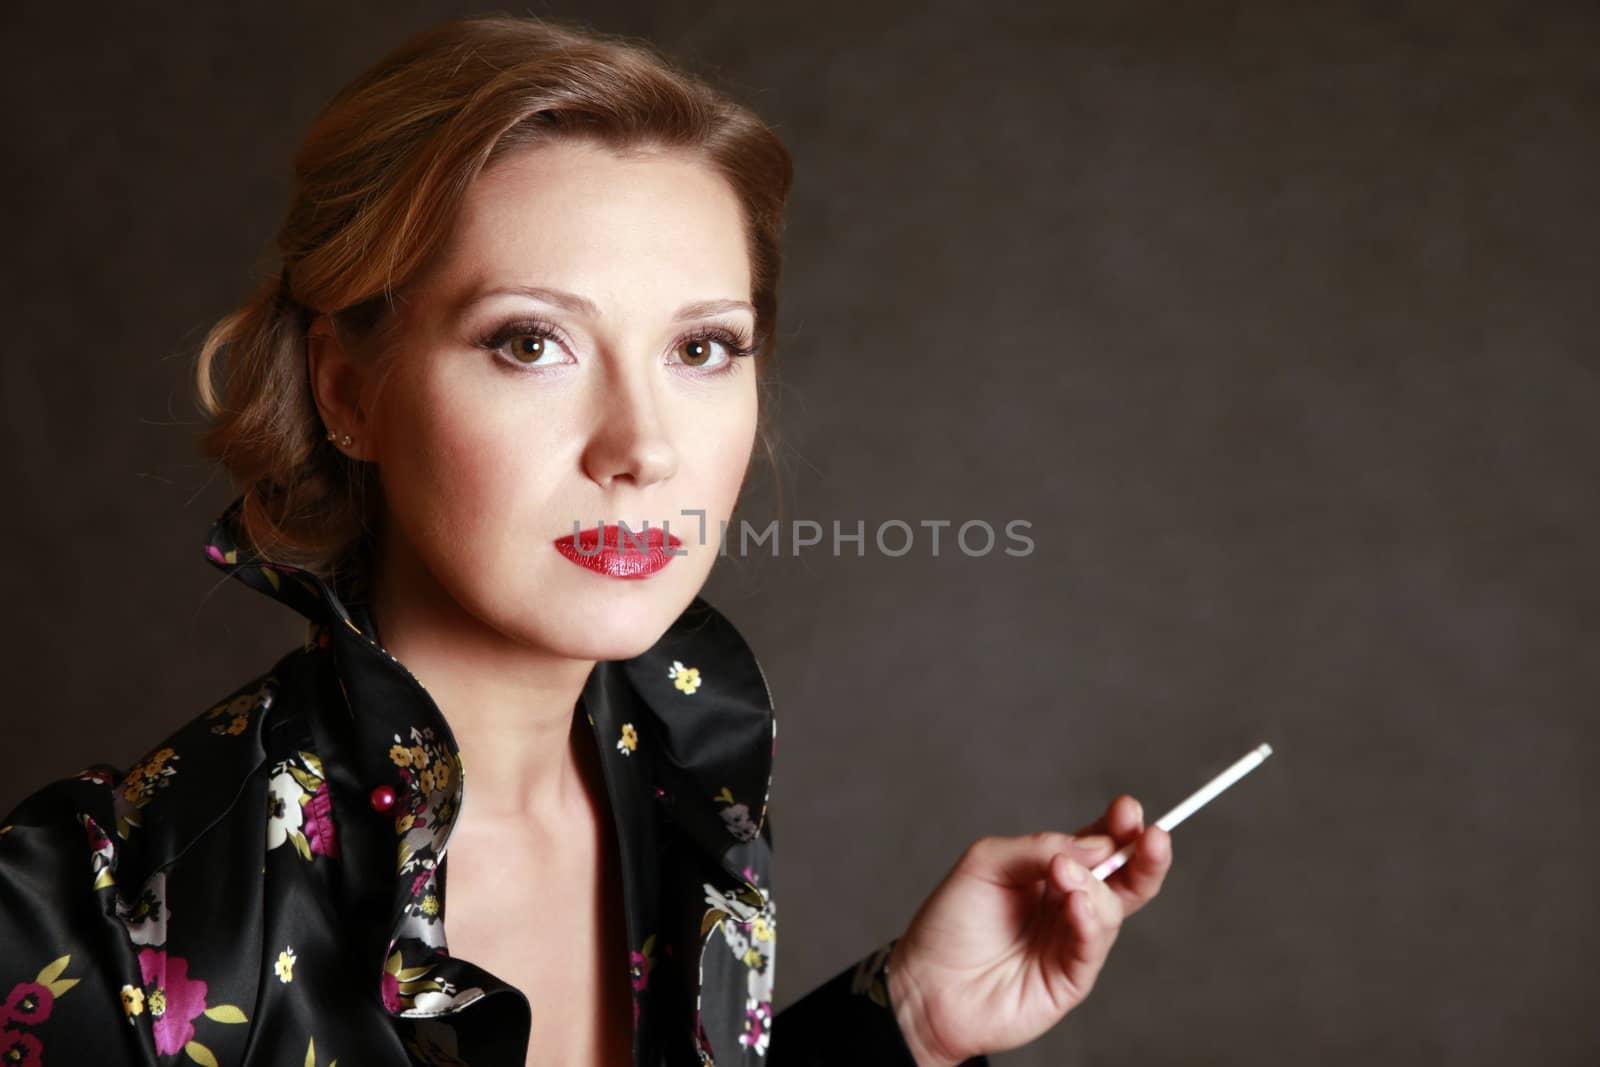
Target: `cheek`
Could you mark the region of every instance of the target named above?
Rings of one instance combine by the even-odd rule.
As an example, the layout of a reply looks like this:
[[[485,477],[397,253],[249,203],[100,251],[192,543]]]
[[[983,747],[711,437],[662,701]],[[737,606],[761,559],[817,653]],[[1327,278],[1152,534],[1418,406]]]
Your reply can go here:
[[[718,410],[712,417],[699,419],[685,448],[683,458],[691,469],[700,472],[696,480],[696,489],[708,498],[693,505],[724,516],[732,510],[749,467],[755,438],[756,422],[756,405],[753,393]]]
[[[435,536],[456,538],[464,535],[483,517],[504,509],[512,500],[512,492],[526,473],[515,468],[516,459],[537,449],[525,440],[516,447],[506,439],[509,431],[493,409],[442,382],[424,380],[410,383],[389,410],[392,416],[386,428],[387,446],[382,460],[385,489],[394,510],[404,515],[402,522],[416,530],[426,529]]]

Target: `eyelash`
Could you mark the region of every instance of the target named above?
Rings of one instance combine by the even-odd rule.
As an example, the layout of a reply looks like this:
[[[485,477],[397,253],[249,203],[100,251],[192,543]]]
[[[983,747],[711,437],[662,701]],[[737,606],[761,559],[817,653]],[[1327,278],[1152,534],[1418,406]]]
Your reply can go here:
[[[525,365],[509,355],[501,355],[501,350],[513,338],[530,336],[569,347],[564,333],[554,324],[542,319],[520,319],[506,324],[477,341],[478,346],[501,356],[499,361],[517,373],[535,373],[550,369]],[[700,372],[706,378],[738,370],[738,360],[754,355],[753,342],[744,331],[708,325],[696,328],[677,338],[672,345],[673,352],[686,343],[714,341],[724,345],[729,357],[725,364],[715,370]],[[691,371],[698,371],[694,365],[681,364]]]

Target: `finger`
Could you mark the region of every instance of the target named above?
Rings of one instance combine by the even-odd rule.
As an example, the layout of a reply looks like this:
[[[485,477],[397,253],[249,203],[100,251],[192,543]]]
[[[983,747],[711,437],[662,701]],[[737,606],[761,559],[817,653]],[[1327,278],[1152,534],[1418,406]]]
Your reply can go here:
[[[1120,924],[1121,907],[1114,894],[1090,876],[1086,885],[1069,893],[1062,903],[1066,925],[1070,932],[1063,940],[1058,958],[1064,976],[1081,998],[1089,993],[1096,981],[1117,935]]]
[[[1100,880],[1094,878],[1090,873],[1089,892],[1101,925],[1109,932],[1110,937],[1113,941],[1126,914],[1122,900],[1116,892]]]
[[[1090,868],[1094,867],[1114,853],[1120,845],[1108,834],[1089,834],[1087,835],[1072,835],[1071,854],[1074,860]]]
[[[1065,847],[1072,860],[1091,869],[1107,859],[1121,847],[1120,843],[1108,834],[1095,833],[1093,834],[1061,835],[1068,843]]]
[[[1108,878],[1106,883],[1121,902],[1124,916],[1134,914],[1158,894],[1171,867],[1173,857],[1171,835],[1166,831],[1152,825],[1140,838],[1135,851],[1123,868]]]
[[[1118,894],[1095,878],[1088,867],[1074,862],[1070,856],[1063,854],[1055,857],[1048,868],[1051,884],[1065,896],[1076,894],[1087,894],[1090,905],[1094,909],[1098,925],[1113,930],[1118,927],[1125,912]]]
[[[978,839],[966,851],[959,866],[991,883],[1007,886],[1030,886],[1050,876],[1050,865],[1056,856],[1066,856],[1076,863],[1091,868],[1106,859],[1121,845],[1107,834],[1074,835],[1053,831],[1042,831],[1034,834],[1011,837],[994,836]]]
[[[974,875],[992,883],[1008,886],[1030,886],[1051,877],[1051,865],[1058,856],[1071,856],[1074,852],[1074,836],[1058,832],[1044,831],[1038,833],[1013,837],[995,836],[980,838],[969,847],[958,865]]]
[[[1096,979],[1108,952],[1107,937],[1097,909],[1088,890],[1082,890],[1069,895],[1066,901],[1068,920],[1075,936],[1070,939],[1065,962],[1069,980],[1086,995]]]
[[[1143,812],[1141,803],[1131,795],[1123,794],[1113,799],[1102,816],[1078,832],[1080,836],[1102,835],[1111,837],[1119,846],[1136,836],[1143,828]]]
[[[1144,815],[1141,803],[1133,796],[1124,794],[1116,798],[1108,809],[1107,815],[1108,831],[1113,838],[1121,844],[1125,844],[1137,837],[1144,830]]]

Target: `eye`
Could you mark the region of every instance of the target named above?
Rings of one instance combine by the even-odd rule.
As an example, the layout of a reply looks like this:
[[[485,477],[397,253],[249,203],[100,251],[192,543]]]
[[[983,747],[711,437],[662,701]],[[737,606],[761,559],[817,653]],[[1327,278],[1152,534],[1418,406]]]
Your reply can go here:
[[[553,338],[542,331],[531,331],[513,334],[509,339],[508,352],[516,362],[528,366],[547,365],[552,362],[559,362],[560,351]]]
[[[537,321],[520,321],[507,324],[491,335],[480,340],[479,345],[497,354],[502,361],[518,369],[550,367],[571,361],[563,351],[561,337],[551,325]]]
[[[748,340],[741,335],[719,327],[709,327],[697,331],[679,340],[674,347],[673,353],[676,358],[669,361],[699,370],[706,370],[713,373],[730,369],[734,359],[750,356],[752,351]]]
[[[703,366],[712,361],[714,354],[712,346],[714,342],[708,339],[693,338],[682,342],[675,351],[680,357],[679,361],[689,366]]]

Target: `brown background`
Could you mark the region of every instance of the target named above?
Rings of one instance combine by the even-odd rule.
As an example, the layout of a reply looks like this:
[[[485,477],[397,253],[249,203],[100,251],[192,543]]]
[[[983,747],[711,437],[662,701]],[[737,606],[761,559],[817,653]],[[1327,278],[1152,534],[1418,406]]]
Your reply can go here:
[[[721,564],[707,591],[760,650],[779,703],[782,741],[774,797],[783,928],[780,1005],[896,932],[970,838],[1080,824],[1122,789],[1161,810],[1261,739],[1280,754],[1177,833],[1178,865],[1161,899],[1127,926],[1095,995],[1045,1038],[997,1064],[1574,1064],[1595,1062],[1594,716],[1597,679],[1596,162],[1600,17],[1592,4],[999,4],[665,4],[612,2],[540,8],[648,39],[728,86],[775,125],[798,161],[784,288],[785,513],[822,522],[1028,519],[1038,546],[1030,557],[930,554],[752,559]],[[187,372],[202,329],[244,294],[285,203],[288,156],[315,111],[340,84],[413,29],[472,8],[443,2],[213,6],[5,6],[0,72],[5,102],[4,475],[14,502],[5,530],[8,687],[0,807],[91,760],[127,761],[300,639],[295,616],[217,575],[200,556],[202,532],[232,494],[197,456]],[[772,511],[766,481],[752,489],[751,516]]]

